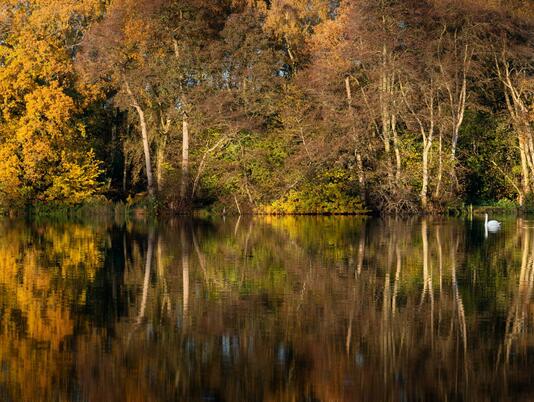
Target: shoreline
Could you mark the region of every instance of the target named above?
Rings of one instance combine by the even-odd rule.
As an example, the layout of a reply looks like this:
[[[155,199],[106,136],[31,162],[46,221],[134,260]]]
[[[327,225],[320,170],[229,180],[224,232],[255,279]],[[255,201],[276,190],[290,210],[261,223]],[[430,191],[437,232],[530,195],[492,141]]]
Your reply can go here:
[[[221,212],[207,209],[198,209],[181,213],[168,208],[163,208],[145,203],[141,205],[129,205],[122,202],[115,202],[108,201],[74,206],[60,205],[31,207],[16,211],[5,211],[4,216],[14,217],[27,217],[32,219],[47,218],[67,219],[86,218],[101,216],[117,217],[121,216],[126,217],[144,218],[149,217],[163,217],[167,218],[178,217],[206,218],[213,217],[254,217],[258,216],[271,217],[329,217],[333,216],[340,217],[390,217],[394,216],[405,217],[430,216],[469,217],[486,213],[497,215],[526,215],[534,213],[534,210],[517,207],[513,208],[507,208],[491,205],[467,206],[461,209],[452,209],[440,212],[425,212],[406,214],[387,214],[369,210],[350,213],[344,212],[334,212],[322,213],[318,212],[298,213],[270,213],[262,211]]]

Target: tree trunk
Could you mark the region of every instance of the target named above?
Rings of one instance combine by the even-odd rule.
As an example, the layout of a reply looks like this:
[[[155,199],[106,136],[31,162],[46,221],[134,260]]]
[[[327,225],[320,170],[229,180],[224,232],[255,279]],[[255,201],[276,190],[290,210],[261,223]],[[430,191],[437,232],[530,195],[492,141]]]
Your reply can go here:
[[[362,201],[365,201],[366,195],[365,186],[366,188],[365,181],[365,175],[363,165],[362,157],[360,153],[356,152],[355,154],[356,158],[358,173],[358,178],[360,190],[360,196],[362,199]]]
[[[470,73],[473,52],[467,43],[460,52],[459,47],[459,40],[455,31],[453,42],[454,48],[452,67],[455,69],[448,75],[441,60],[438,63],[440,68],[446,93],[448,94],[452,125],[451,148],[451,172],[454,178],[456,178],[456,160],[457,146],[461,127],[463,123],[464,119],[467,102],[468,77]],[[440,40],[440,48],[441,46],[441,38]]]
[[[131,99],[132,105],[137,112],[140,122],[140,126],[142,138],[143,148],[145,159],[145,164],[148,188],[148,192],[150,196],[154,196],[155,194],[152,169],[150,150],[149,140],[148,135],[148,127],[146,121],[145,115],[143,110],[137,101],[133,93],[130,88],[129,84],[127,82],[125,83],[127,92]]]
[[[158,142],[156,168],[156,177],[158,192],[161,192],[163,188],[163,167],[165,160],[165,154],[168,136],[170,129],[172,121],[170,118],[165,119],[160,115],[161,135]]]
[[[123,195],[126,195],[127,187],[127,182],[128,168],[129,166],[126,149],[126,144],[124,140],[123,141],[122,147],[123,157],[123,168],[122,185],[122,189]]]
[[[534,177],[534,145],[528,124],[528,123],[524,124],[521,124],[521,128],[519,128],[519,131],[524,132],[523,137],[524,138],[526,139],[527,159],[531,174],[531,177]],[[528,121],[528,117],[526,120]]]
[[[387,89],[387,78],[384,73],[382,78],[381,99],[381,113],[382,137],[386,159],[386,166],[388,178],[390,184],[392,180],[391,157],[391,140],[390,125],[391,121],[387,104],[386,105]]]
[[[421,112],[416,112],[410,104],[401,83],[400,90],[406,105],[408,109],[416,121],[419,127],[423,144],[422,167],[422,183],[420,197],[422,209],[426,211],[428,206],[429,169],[429,157],[432,146],[434,135],[436,121],[435,114],[435,90],[433,81],[431,79],[428,96],[425,103],[428,108],[428,121],[425,123],[422,118]]]
[[[151,162],[150,149],[148,137],[148,131],[144,112],[139,106],[135,106],[139,116],[140,121],[142,138],[144,154],[145,158],[145,164],[147,179],[148,188],[148,192],[150,196],[154,196],[155,194],[153,179],[152,168]]]
[[[517,86],[513,79],[512,70],[509,63],[508,63],[505,50],[504,49],[501,55],[495,55],[495,64],[498,76],[503,86],[505,102],[511,119],[512,124],[517,136],[520,151],[522,178],[522,190],[523,194],[519,194],[520,201],[524,201],[524,197],[531,192],[531,173],[534,178],[534,150],[532,146],[532,135],[530,131],[529,114],[528,108],[521,97],[521,90]]]
[[[148,188],[148,192],[151,197],[155,195],[153,179],[152,168],[151,162],[150,149],[148,137],[148,131],[144,113],[140,107],[136,107],[140,119],[143,147],[145,158],[145,163],[147,179]]]
[[[429,160],[429,153],[431,148],[432,142],[430,139],[427,144],[425,144],[423,151],[423,159],[422,178],[421,199],[421,203],[423,210],[426,210],[428,206],[428,194],[429,172],[429,168],[428,164]]]
[[[525,139],[522,133],[518,132],[517,134],[520,153],[521,164],[522,180],[522,187],[523,195],[529,194],[530,190],[530,176],[528,160],[527,152],[527,148]]]
[[[189,184],[190,169],[189,164],[189,124],[188,120],[187,115],[184,114],[183,120],[182,143],[182,171],[180,191],[181,200],[184,207],[188,207],[189,201],[189,190],[188,192]]]
[[[391,121],[391,125],[393,136],[393,142],[396,160],[396,178],[397,182],[401,179],[401,175],[402,163],[400,150],[399,143],[397,128],[397,119],[395,114],[392,114]]]
[[[393,174],[391,153],[392,121],[392,116],[391,109],[392,99],[393,77],[388,71],[389,65],[389,53],[386,45],[384,43],[382,51],[382,65],[380,89],[380,97],[382,136],[386,158],[386,167],[389,185],[391,185],[393,181]]]
[[[350,77],[346,77],[345,82],[346,96],[351,128],[353,135],[354,141],[358,143],[356,132],[354,125],[354,116],[352,106],[352,94],[350,82]],[[361,199],[365,201],[365,179],[362,159],[361,154],[356,147],[354,153],[356,158],[356,162],[358,173],[359,187]]]
[[[441,190],[441,186],[443,175],[443,154],[442,137],[443,137],[442,133],[442,129],[440,127],[439,132],[439,151],[438,149],[439,154],[437,181],[435,193],[435,198],[439,200]]]
[[[453,127],[451,152],[453,167],[453,174],[455,174],[455,167],[457,146],[459,138],[459,134],[463,123],[465,114],[467,97],[467,75],[469,70],[470,60],[467,59],[467,49],[466,51],[466,58],[464,61],[464,68],[461,88],[458,94],[456,94],[457,98],[456,102],[453,100],[454,96],[451,91],[449,91],[450,103],[450,108],[455,111],[452,113]]]
[[[161,192],[163,188],[163,167],[165,158],[166,138],[163,138],[159,143],[157,151],[156,172],[156,179],[158,192]]]

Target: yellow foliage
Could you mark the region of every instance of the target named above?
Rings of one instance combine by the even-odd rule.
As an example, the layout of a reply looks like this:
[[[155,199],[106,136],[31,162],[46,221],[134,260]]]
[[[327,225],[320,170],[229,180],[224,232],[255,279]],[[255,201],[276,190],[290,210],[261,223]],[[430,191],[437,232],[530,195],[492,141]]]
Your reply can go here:
[[[307,39],[312,30],[313,21],[326,20],[331,3],[327,0],[274,0],[266,14],[265,25],[265,29],[275,33],[288,47],[290,52],[297,52],[301,51],[300,47],[304,46]]]
[[[0,70],[0,163],[0,207],[8,207],[35,199],[79,203],[96,193],[101,187],[98,178],[101,171],[93,153],[83,148],[83,142],[78,140],[85,135],[85,126],[78,117],[79,111],[102,94],[92,85],[75,87],[73,60],[68,42],[75,39],[73,32],[81,27],[73,26],[80,18],[98,15],[102,10],[102,2],[95,0],[30,0],[21,5],[20,1],[4,0],[0,15],[0,26],[7,35],[4,40],[5,46],[0,46],[0,59],[2,63]],[[83,96],[86,89],[87,101]]]
[[[19,178],[20,174],[20,164],[15,152],[16,148],[13,144],[7,143],[0,147],[0,205],[6,205],[18,207],[18,200],[20,199],[21,183]]]
[[[99,162],[95,160],[94,153],[91,151],[76,161],[71,161],[67,160],[66,154],[63,152],[63,161],[60,172],[53,178],[52,185],[45,193],[47,201],[58,201],[62,203],[75,205],[79,204],[97,194],[101,190],[102,186],[98,179],[102,172]]]

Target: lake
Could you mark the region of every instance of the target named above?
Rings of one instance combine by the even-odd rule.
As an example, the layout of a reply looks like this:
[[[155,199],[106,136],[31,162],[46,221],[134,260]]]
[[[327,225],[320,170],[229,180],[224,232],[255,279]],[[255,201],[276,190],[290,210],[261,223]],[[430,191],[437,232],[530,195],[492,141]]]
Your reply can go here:
[[[534,220],[506,218],[500,232],[484,234],[483,219],[416,218],[412,219],[337,217],[246,217],[208,220],[164,220],[158,223],[96,219],[86,222],[28,222],[4,220],[0,225],[0,401],[303,401],[525,401],[534,399]]]

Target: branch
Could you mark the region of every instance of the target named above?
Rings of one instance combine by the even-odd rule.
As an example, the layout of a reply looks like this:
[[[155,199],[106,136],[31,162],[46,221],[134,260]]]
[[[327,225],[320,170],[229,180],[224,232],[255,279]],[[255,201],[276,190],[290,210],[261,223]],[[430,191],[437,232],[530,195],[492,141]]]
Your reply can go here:
[[[522,193],[520,189],[513,179],[508,176],[498,165],[494,160],[491,160],[492,163],[501,174],[509,181],[519,194],[523,194]]]

